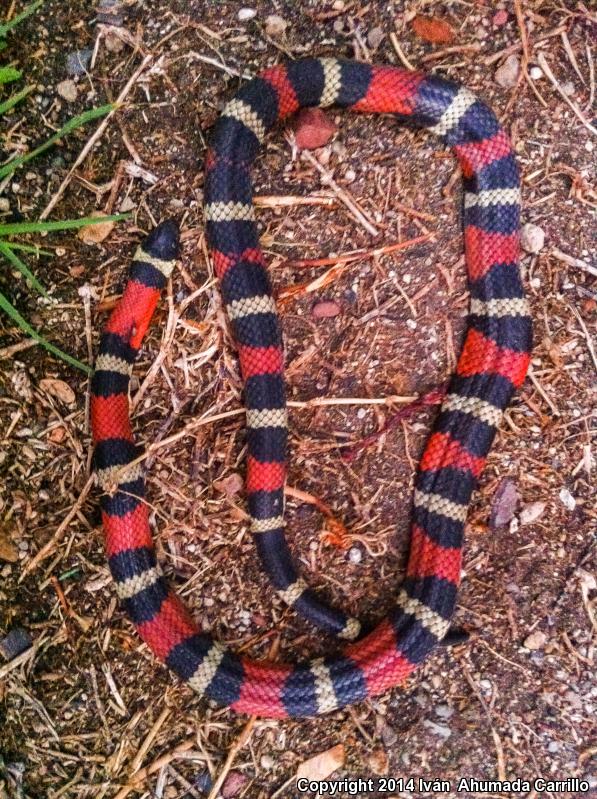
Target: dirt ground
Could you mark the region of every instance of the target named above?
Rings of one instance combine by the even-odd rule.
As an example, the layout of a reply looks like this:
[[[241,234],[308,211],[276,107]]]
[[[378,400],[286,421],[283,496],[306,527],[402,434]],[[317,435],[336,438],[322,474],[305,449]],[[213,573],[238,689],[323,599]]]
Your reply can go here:
[[[403,688],[316,721],[251,721],[201,701],[154,660],[118,607],[104,556],[96,490],[89,482],[88,378],[26,342],[5,317],[0,317],[0,639],[20,627],[34,643],[19,657],[0,662],[0,797],[297,797],[296,769],[312,756],[343,744],[345,757],[333,778],[387,776],[452,780],[449,796],[511,796],[502,791],[456,791],[458,778],[584,779],[597,788],[596,738],[595,463],[591,448],[596,381],[595,188],[595,55],[595,6],[571,0],[353,2],[125,2],[100,17],[90,3],[49,0],[4,53],[37,85],[29,101],[7,119],[4,157],[29,149],[76,112],[116,98],[147,55],[149,61],[100,139],[74,174],[50,218],[77,217],[96,210],[132,213],[99,244],[85,244],[75,235],[51,235],[43,243],[56,254],[32,267],[51,290],[52,303],[37,302],[22,283],[2,276],[2,288],[47,337],[83,361],[92,362],[100,327],[122,288],[127,264],[142,233],[167,215],[182,220],[184,252],[134,372],[134,427],[143,443],[162,442],[148,460],[148,495],[159,556],[167,574],[207,630],[255,655],[305,656],[333,651],[335,642],[324,640],[276,599],[256,560],[241,485],[245,451],[242,413],[210,422],[212,416],[242,408],[240,375],[203,238],[202,197],[204,146],[218,112],[247,75],[289,56],[337,55],[429,69],[469,85],[493,106],[513,138],[523,174],[523,220],[544,230],[545,246],[521,262],[535,321],[532,372],[507,413],[468,517],[463,580],[455,622],[471,634],[467,644],[438,650]],[[347,461],[341,451],[377,431],[403,406],[392,397],[417,396],[441,386],[454,367],[467,308],[460,216],[461,191],[455,161],[426,134],[402,128],[392,119],[329,112],[339,128],[329,145],[301,158],[281,133],[269,137],[254,173],[258,217],[283,315],[292,436],[289,485],[324,501],[348,529],[348,550],[326,540],[324,517],[313,504],[288,497],[288,535],[307,579],[336,603],[373,622],[390,607],[405,566],[414,470],[437,409],[416,411]],[[89,126],[15,175],[4,190],[13,217],[38,218],[95,128]],[[295,295],[284,292],[326,274],[328,267],[300,268],[288,262],[378,247],[432,234],[404,252],[360,259]],[[57,89],[67,79],[67,55],[97,46],[95,61],[76,81],[77,100],[67,103]],[[322,178],[313,158],[357,201],[379,232],[375,238],[357,222]],[[416,13],[448,20],[455,34],[451,43],[430,44],[412,30]],[[503,87],[495,72],[514,54],[523,71],[516,86]],[[515,795],[581,796],[579,791],[530,789]],[[424,787],[369,795],[426,796]],[[333,301],[336,316],[318,318],[319,302]],[[324,405],[331,398],[352,398],[353,403]],[[539,65],[548,62],[557,86]],[[7,2],[1,15],[23,7]],[[226,772],[220,793],[211,786]]]

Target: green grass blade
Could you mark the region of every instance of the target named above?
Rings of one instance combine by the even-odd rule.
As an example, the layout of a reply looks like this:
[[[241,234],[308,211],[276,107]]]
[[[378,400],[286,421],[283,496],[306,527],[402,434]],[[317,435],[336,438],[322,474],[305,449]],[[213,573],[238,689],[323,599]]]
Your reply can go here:
[[[47,298],[50,297],[43,286],[29,269],[27,265],[16,255],[6,243],[0,241],[0,252],[12,266],[16,269],[30,282],[31,286],[43,296]]]
[[[94,372],[88,365],[81,362],[64,352],[49,342],[34,329],[21,315],[0,291],[0,310],[2,310],[16,323],[21,330],[36,340],[49,351],[68,364],[90,375]]]
[[[0,38],[4,38],[8,32],[34,13],[44,4],[44,0],[36,0],[29,5],[19,14],[9,22],[2,25],[0,25]]]
[[[6,84],[17,80],[21,78],[22,74],[18,69],[8,66],[0,67],[0,85]]]
[[[36,245],[26,245],[14,242],[10,242],[7,246],[9,246],[11,250],[16,250],[34,254],[36,256],[52,256],[55,254],[50,251],[42,249]],[[7,242],[0,242],[5,244]]]
[[[69,230],[109,221],[121,221],[130,217],[130,213],[96,217],[86,217],[79,219],[50,222],[32,222],[0,224],[0,237],[4,237],[18,234]]]
[[[25,88],[19,92],[13,95],[7,100],[0,104],[0,116],[6,113],[14,107],[33,91],[34,86],[32,85]]]
[[[22,156],[15,158],[0,168],[0,180],[13,172],[20,166],[36,157],[51,147],[62,138],[91,121],[106,115],[116,107],[114,103],[91,109],[71,119],[56,133],[40,146]]]

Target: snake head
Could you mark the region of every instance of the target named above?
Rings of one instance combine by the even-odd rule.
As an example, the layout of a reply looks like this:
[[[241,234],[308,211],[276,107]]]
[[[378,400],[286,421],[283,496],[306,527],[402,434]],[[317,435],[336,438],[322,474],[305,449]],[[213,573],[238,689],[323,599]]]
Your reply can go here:
[[[154,257],[164,261],[172,261],[178,256],[180,247],[180,234],[178,224],[174,219],[167,219],[156,226],[147,237],[143,245],[143,249],[149,254]]]

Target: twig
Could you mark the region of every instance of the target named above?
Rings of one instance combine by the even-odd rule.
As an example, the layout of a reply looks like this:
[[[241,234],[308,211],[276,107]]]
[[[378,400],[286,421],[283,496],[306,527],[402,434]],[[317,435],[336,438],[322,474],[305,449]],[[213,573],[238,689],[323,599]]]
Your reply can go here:
[[[162,711],[159,716],[150,729],[140,747],[131,764],[130,771],[131,776],[133,776],[138,772],[142,765],[145,756],[151,747],[157,734],[170,713],[170,708],[165,707]]]
[[[488,706],[470,674],[466,665],[462,662],[460,663],[465,678],[482,707],[489,723],[496,750],[497,757],[498,775],[498,780],[505,780],[506,774],[505,759],[503,747],[501,740],[493,724],[492,716]]]
[[[553,248],[551,252],[554,257],[570,266],[578,268],[594,276],[597,276],[597,268],[576,257],[568,255],[557,248]]]
[[[0,349],[0,360],[5,359],[12,358],[13,355],[19,352],[26,350],[39,343],[36,339],[31,338],[25,339],[17,343]]]
[[[306,259],[288,260],[281,263],[282,266],[309,268],[333,265],[340,263],[347,263],[358,260],[365,259],[377,258],[383,255],[406,249],[426,241],[433,237],[433,234],[423,235],[401,242],[369,250],[359,250],[341,255],[315,259]]]
[[[570,305],[568,306],[576,318],[583,332],[592,362],[596,372],[597,372],[597,357],[592,339],[586,326],[585,323],[577,309]]]
[[[561,416],[560,412],[553,402],[549,397],[543,388],[538,379],[535,375],[533,369],[531,368],[528,373],[531,381],[533,385],[549,407],[552,412],[554,416]]]
[[[523,48],[521,42],[517,42],[485,58],[484,64],[489,66],[498,61],[503,57],[517,52]],[[566,30],[566,25],[561,25],[544,35],[535,39],[535,45],[536,45],[548,39],[559,35]]]
[[[333,206],[335,202],[334,198],[327,196],[320,195],[298,196],[276,196],[258,195],[253,197],[253,201],[256,206],[268,208],[289,207],[306,205],[327,206]]]
[[[216,799],[223,784],[225,779],[229,772],[236,756],[241,749],[245,746],[249,739],[256,721],[257,716],[251,716],[239,736],[230,749],[223,767],[220,773],[214,782],[207,799]]]
[[[356,220],[373,236],[378,236],[379,232],[369,220],[363,211],[347,191],[339,186],[334,180],[331,172],[327,169],[307,150],[303,150],[301,154],[303,158],[313,165],[321,174],[324,182],[329,186],[339,199],[348,209]]]
[[[74,517],[78,514],[94,482],[94,478],[92,474],[88,479],[77,499],[65,518],[61,523],[52,537],[37,553],[28,564],[24,567],[19,579],[19,583],[50,555],[64,535]]]
[[[413,400],[390,417],[386,423],[381,429],[358,442],[342,453],[343,459],[350,461],[354,459],[360,450],[368,447],[377,442],[383,434],[394,428],[415,411],[425,406],[440,404],[445,396],[446,386],[441,386]]]
[[[457,45],[450,46],[428,54],[422,57],[421,62],[425,63],[440,59],[447,55],[455,53],[479,52],[482,48],[480,44],[474,43],[475,44]]]
[[[125,799],[131,791],[136,790],[140,784],[144,782],[148,777],[157,772],[174,760],[180,755],[192,749],[196,744],[196,737],[193,736],[182,743],[170,752],[159,757],[155,761],[145,768],[137,772],[131,779],[112,799]]]
[[[70,182],[76,170],[85,159],[96,143],[101,137],[106,129],[109,122],[112,117],[119,109],[134,85],[145,70],[152,61],[152,56],[148,55],[143,60],[140,65],[131,77],[119,95],[116,101],[115,106],[103,119],[94,133],[87,142],[76,159],[68,173],[46,207],[42,212],[39,218],[41,220],[46,219],[59,201]]]
[[[229,75],[234,77],[238,77],[249,80],[254,76],[251,73],[239,71],[214,58],[202,54],[195,51],[192,51],[182,57],[190,58],[191,57],[217,68],[225,72]]]
[[[581,122],[593,135],[597,136],[597,130],[586,118],[582,111],[567,95],[557,80],[544,55],[541,52],[537,57],[538,64],[549,79],[555,88],[577,117]]]
[[[401,62],[407,69],[411,71],[415,71],[415,67],[411,64],[401,48],[397,37],[395,33],[391,32],[389,36],[391,43]]]

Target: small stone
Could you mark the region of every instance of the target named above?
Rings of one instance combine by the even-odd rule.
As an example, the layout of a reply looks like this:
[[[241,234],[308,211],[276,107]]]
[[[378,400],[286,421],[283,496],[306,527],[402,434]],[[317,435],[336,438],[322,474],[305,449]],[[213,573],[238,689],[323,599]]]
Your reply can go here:
[[[344,175],[344,179],[347,183],[351,183],[356,179],[356,175],[355,171],[351,168],[347,169]]]
[[[67,57],[66,66],[67,74],[73,77],[85,74],[90,63],[93,53],[93,49],[82,49],[68,54]]]
[[[362,551],[357,547],[352,547],[348,553],[348,558],[349,562],[356,565],[360,563],[362,559]]]
[[[576,500],[567,488],[564,487],[560,490],[559,495],[560,500],[567,510],[572,511],[576,508]]]
[[[124,49],[125,45],[124,41],[117,35],[113,31],[108,31],[105,37],[105,44],[106,48],[109,52],[118,53]]]
[[[227,777],[222,787],[221,792],[223,799],[232,799],[237,796],[244,787],[248,781],[248,777],[240,771],[231,771]]]
[[[520,512],[519,516],[521,525],[526,525],[538,520],[542,516],[547,503],[538,501],[539,502],[528,503],[524,505]]]
[[[266,754],[261,757],[260,762],[261,767],[266,770],[271,770],[274,766],[274,760],[271,756]]]
[[[381,727],[381,738],[384,745],[388,748],[390,748],[396,744],[398,740],[398,734],[395,729],[385,722]]]
[[[443,704],[435,707],[435,714],[439,717],[446,720],[452,717],[455,712],[453,708],[447,705]]]
[[[379,27],[374,27],[368,34],[367,38],[368,46],[374,50],[378,48],[382,42],[385,37],[384,31]]]
[[[0,652],[7,661],[12,660],[26,650],[30,648],[33,642],[31,637],[27,631],[22,628],[16,627],[9,632],[0,642]]]
[[[313,307],[311,312],[313,317],[317,319],[332,318],[341,313],[341,306],[336,302],[331,300],[329,301],[323,301],[316,303]]]
[[[533,651],[538,650],[543,648],[547,640],[547,636],[541,631],[537,630],[532,633],[524,640],[523,645],[526,649]]]
[[[543,249],[545,242],[545,231],[540,227],[532,223],[526,223],[521,230],[521,246],[527,253],[535,254],[539,252]]]
[[[275,37],[279,37],[283,36],[289,23],[284,18],[278,15],[269,15],[265,21],[265,31],[268,36]]]
[[[389,761],[387,753],[382,748],[378,748],[371,752],[367,759],[368,764],[371,770],[375,775],[382,776],[387,774],[389,770]]]
[[[74,82],[70,79],[66,79],[58,84],[56,88],[59,95],[68,102],[75,102],[77,99],[77,88]]]
[[[238,20],[242,22],[246,22],[254,18],[257,14],[256,10],[251,8],[245,7],[246,8],[241,8],[238,12],[237,16]]]
[[[504,9],[499,9],[494,15],[492,19],[493,25],[497,27],[502,26],[507,22],[509,17],[508,12]]]
[[[450,728],[444,725],[440,725],[427,719],[423,721],[424,726],[428,728],[432,732],[442,738],[447,739],[451,736],[452,732]]]
[[[514,88],[517,84],[520,73],[520,59],[515,55],[513,54],[508,56],[502,65],[496,70],[495,77],[496,83],[503,88],[508,89]]]
[[[518,492],[516,485],[511,479],[505,478],[499,484],[493,499],[490,520],[490,527],[494,529],[508,525],[514,516],[520,498]]]
[[[294,124],[296,144],[299,149],[316,149],[322,147],[328,143],[338,128],[335,124],[321,109],[315,108],[307,108],[300,111]]]
[[[544,74],[540,67],[536,66],[532,66],[529,72],[531,79],[535,80],[539,80],[543,78]]]

